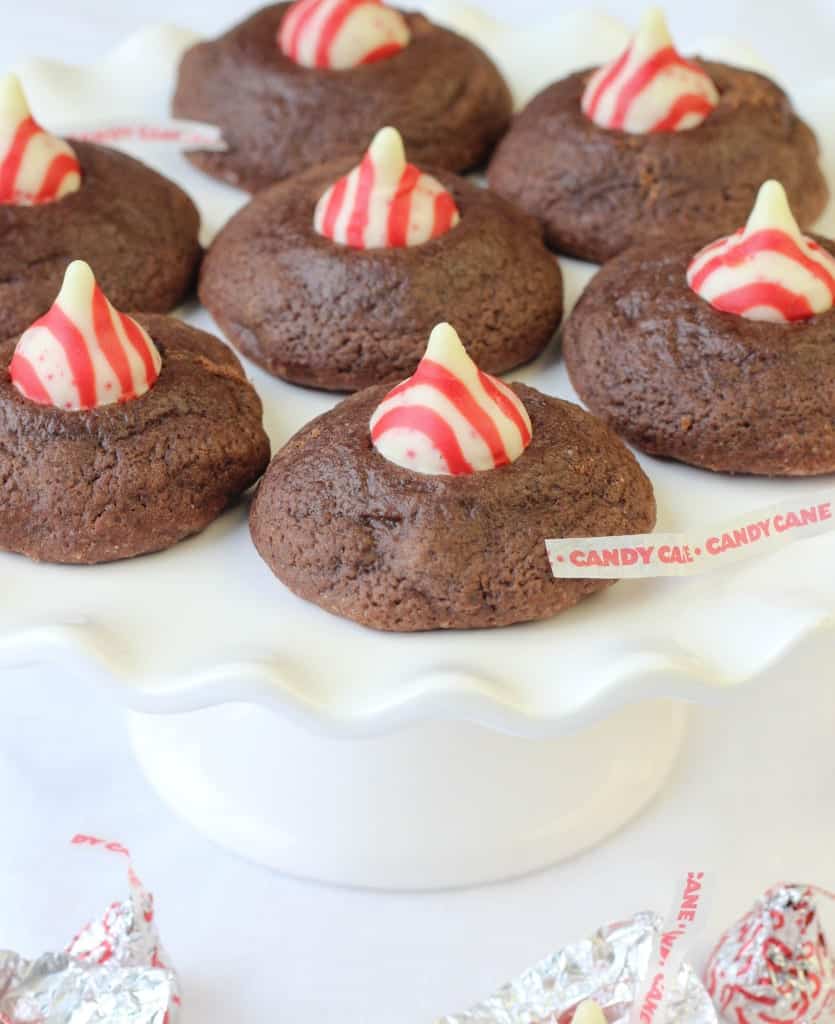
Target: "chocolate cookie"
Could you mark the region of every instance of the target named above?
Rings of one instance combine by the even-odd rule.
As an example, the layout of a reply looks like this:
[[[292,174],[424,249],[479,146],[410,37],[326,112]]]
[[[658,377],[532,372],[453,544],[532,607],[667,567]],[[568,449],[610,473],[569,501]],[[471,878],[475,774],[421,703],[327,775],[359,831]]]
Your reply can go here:
[[[543,90],[517,117],[491,160],[488,175],[490,186],[538,218],[545,228],[547,242],[556,250],[596,262],[604,262],[634,244],[688,237],[709,240],[728,233],[743,223],[761,183],[772,177],[783,182],[801,226],[809,226],[823,211],[829,193],[818,163],[818,147],[811,129],[795,115],[785,92],[763,75],[713,62],[696,61],[709,75],[719,92],[719,104],[699,126],[685,131],[635,134],[598,127],[581,109],[581,99],[592,69],[572,75]]]
[[[17,339],[0,344],[0,548],[42,561],[88,564],[116,560],[164,549],[208,526],[230,502],[258,479],[269,461],[269,443],[261,424],[261,403],[234,355],[220,341],[175,319],[157,315],[137,315],[136,320],[150,333],[163,358],[161,375],[149,392],[134,400],[85,411],[68,411],[23,399],[9,379],[8,370]]]
[[[537,356],[554,336],[562,315],[562,282],[558,264],[544,246],[538,224],[499,197],[447,172],[432,172],[451,191],[462,218],[446,235],[412,247],[359,249],[335,243],[314,231],[313,210],[323,190],[348,166],[345,162],[316,170],[262,192],[224,227],[207,254],[200,277],[199,295],[226,336],[247,356],[271,373],[298,384],[335,390],[354,390],[376,383],[397,381],[412,373],[423,353],[430,329],[441,320],[449,319],[468,340],[469,353],[484,371],[501,374]]]
[[[635,247],[610,262],[592,279],[564,327],[563,352],[572,383],[586,405],[625,438],[647,452],[718,471],[793,476],[835,472],[835,310],[795,323],[760,322],[715,309],[690,289],[685,273],[699,245],[691,241],[672,245]],[[828,251],[835,253],[833,242],[817,239]]]
[[[631,454],[605,426],[574,405],[516,383],[512,388],[524,403],[532,424],[532,442],[512,464],[467,476],[427,475],[399,467],[373,450],[368,420],[386,393],[386,387],[368,388],[308,424],[275,456],[261,484],[251,511],[251,532],[258,551],[279,579],[298,595],[334,613],[375,628],[398,631],[490,627],[549,617],[570,607],[613,581],[554,579],[543,542],[550,537],[636,533],[651,529],[656,518],[652,486]]]
[[[193,284],[201,253],[198,241],[199,215],[193,203],[180,188],[137,160],[101,146],[73,141],[72,146],[82,166],[82,184],[80,190],[54,202],[31,206],[0,205],[0,339],[20,333],[48,309],[59,287],[68,262],[80,258],[91,264],[106,292],[118,307],[164,313],[180,303]]]
[[[405,14],[412,41],[397,55],[352,69],[336,71],[302,67],[284,55],[277,44],[278,27],[291,4],[283,3],[262,9],[218,39],[196,45],[183,56],[173,108],[176,115],[220,125],[229,151],[191,153],[190,160],[207,173],[252,192],[334,158],[358,158],[373,133],[387,123],[400,129],[413,161],[463,171],[484,162],[509,122],[513,104],[509,90],[490,59],[472,43],[416,14]]]

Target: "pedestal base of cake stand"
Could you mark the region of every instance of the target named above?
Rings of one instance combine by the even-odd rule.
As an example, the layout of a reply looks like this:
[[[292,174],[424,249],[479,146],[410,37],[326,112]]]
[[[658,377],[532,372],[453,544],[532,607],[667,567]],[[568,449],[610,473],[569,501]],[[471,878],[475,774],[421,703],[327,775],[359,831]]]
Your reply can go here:
[[[643,808],[666,780],[685,735],[687,706],[679,702],[657,700],[631,705],[576,733],[545,739],[517,738],[464,722],[437,721],[415,724],[384,735],[355,739],[326,736],[267,707],[229,704],[181,714],[163,715],[128,713],[133,746],[143,770],[164,801],[208,838],[238,854],[287,874],[340,885],[387,889],[440,889],[492,882],[540,869],[600,842]]]

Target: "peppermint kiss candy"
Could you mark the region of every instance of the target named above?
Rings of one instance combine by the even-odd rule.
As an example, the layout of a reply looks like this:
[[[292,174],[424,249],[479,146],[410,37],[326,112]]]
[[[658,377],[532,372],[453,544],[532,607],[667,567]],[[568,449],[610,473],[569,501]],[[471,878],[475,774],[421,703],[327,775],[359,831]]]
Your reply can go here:
[[[278,41],[281,50],[288,58],[305,67],[322,69],[343,70],[374,62],[395,55],[409,44],[410,32],[403,16],[379,0],[298,0],[288,10],[281,22]]]
[[[607,1019],[600,1006],[594,999],[586,999],[577,1006],[572,1019],[572,1024],[607,1024]]]
[[[386,127],[377,133],[361,163],[327,190],[317,204],[314,216],[314,229],[320,234],[338,243],[364,249],[409,246],[416,246],[446,233],[459,222],[460,216],[451,194],[433,177],[422,173],[413,165],[407,163],[402,138],[394,128]]]
[[[680,56],[674,47],[662,12],[654,8],[647,12],[635,37],[619,58],[601,68],[591,77],[582,97],[582,111],[600,127],[634,133],[681,131],[701,125],[719,101],[718,91],[707,74],[696,65]]]
[[[71,147],[62,140],[45,132],[33,119],[19,81],[14,75],[5,75],[0,80],[0,204],[31,205],[54,201],[78,190],[81,186],[81,172],[80,165]]]
[[[749,912],[723,935],[710,958],[706,971],[706,986],[718,1009],[722,1020],[732,1024],[832,1024],[835,1001],[835,968],[822,927],[816,896],[832,896],[814,886],[792,884],[777,886],[766,893]]]
[[[96,283],[92,270],[83,261],[75,261],[68,267],[60,293],[50,310],[23,333],[16,347],[9,370],[13,384],[24,397],[36,403],[74,411],[89,409],[136,398],[147,392],[159,377],[161,357],[149,335],[135,320],[115,310]]]
[[[734,234],[716,241],[699,252],[688,266],[687,281],[692,289],[715,308],[753,320],[780,322],[803,320],[831,309],[835,303],[835,258],[813,240],[803,235],[792,214],[785,191],[777,181],[767,181],[760,189],[754,207],[746,225]]]
[[[500,381],[478,369],[467,354],[455,330],[448,323],[441,323],[432,331],[426,352],[414,375],[393,389],[375,410],[370,422],[372,442],[379,453],[389,461],[420,473],[436,475],[466,475],[495,468],[516,461],[531,441],[531,423],[524,405],[512,390]]]

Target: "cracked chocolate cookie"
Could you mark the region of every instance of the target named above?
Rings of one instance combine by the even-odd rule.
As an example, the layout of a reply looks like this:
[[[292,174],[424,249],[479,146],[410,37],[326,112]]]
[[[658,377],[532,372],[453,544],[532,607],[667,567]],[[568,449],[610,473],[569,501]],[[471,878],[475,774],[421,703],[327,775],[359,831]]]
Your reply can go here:
[[[509,122],[513,104],[507,86],[489,58],[473,44],[416,13],[400,13],[379,3],[359,5],[374,9],[366,20],[364,12],[338,10],[345,5],[314,3],[266,6],[216,40],[196,44],[182,59],[173,107],[175,115],[220,125],[229,148],[226,152],[194,152],[189,158],[206,173],[253,192],[312,167],[337,159],[358,159],[372,134],[387,123],[398,127],[415,162],[461,171],[484,163]],[[403,22],[393,44],[341,55],[337,32],[344,30],[362,44],[381,17],[394,15]]]
[[[802,236],[778,183],[766,183],[745,228],[700,250],[694,240],[632,248],[606,264],[591,281],[565,325],[562,350],[573,386],[589,408],[629,441],[644,451],[716,471],[799,477],[835,471],[835,242]]]
[[[359,167],[340,179],[348,164],[329,165],[263,191],[232,219],[217,237],[203,264],[198,293],[223,332],[241,352],[273,374],[294,383],[333,390],[355,390],[375,383],[400,381],[416,369],[431,329],[441,320],[450,320],[466,339],[470,354],[487,373],[503,373],[537,356],[553,337],[562,316],[562,280],[558,263],[544,245],[539,224],[505,200],[448,172],[425,173],[405,161],[402,144],[393,128],[379,132]]]
[[[110,306],[85,264],[72,264],[61,292],[50,311],[19,338],[0,343],[0,549],[43,561],[73,564],[107,562],[161,550],[205,528],[237,497],[259,478],[269,459],[269,443],[263,429],[261,403],[232,352],[218,340],[175,319],[159,315],[124,316]]]
[[[705,241],[734,230],[744,219],[762,182],[773,177],[783,182],[802,226],[808,226],[823,212],[829,193],[818,163],[818,146],[813,132],[794,112],[785,92],[762,74],[714,62],[682,59],[670,48],[669,37],[657,26],[644,26],[630,48],[609,67],[575,73],[540,92],[517,117],[492,158],[488,172],[489,185],[542,222],[548,244],[558,251],[601,264],[634,244],[701,238]]]
[[[199,215],[193,203],[179,187],[140,162],[118,152],[92,144],[72,142],[80,167],[80,188],[54,201],[30,205],[0,204],[0,338],[9,338],[23,331],[34,319],[46,312],[59,289],[66,266],[72,259],[82,259],[92,266],[106,293],[119,308],[165,313],[179,303],[193,286],[201,254],[198,241]]]
[[[341,616],[378,629],[400,631],[494,627],[554,616],[613,582],[554,578],[550,569],[545,538],[640,533],[653,528],[656,509],[651,485],[631,453],[605,425],[574,405],[520,384],[508,386],[476,370],[449,325],[438,325],[415,376],[388,394],[385,385],[365,389],[307,425],[275,456],[261,484],[251,510],[251,533],[258,551],[277,577],[297,595]]]

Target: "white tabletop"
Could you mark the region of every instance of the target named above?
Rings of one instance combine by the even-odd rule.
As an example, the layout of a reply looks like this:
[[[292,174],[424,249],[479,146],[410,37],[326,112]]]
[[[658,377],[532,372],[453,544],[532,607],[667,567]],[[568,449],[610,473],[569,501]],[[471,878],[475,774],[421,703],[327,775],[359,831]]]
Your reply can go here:
[[[695,709],[688,743],[670,784],[647,812],[602,847],[545,873],[496,887],[435,895],[388,895],[334,890],[281,878],[211,847],[160,804],[132,762],[119,709],[82,680],[20,671],[0,681],[0,945],[31,954],[61,947],[87,918],[122,894],[94,856],[82,857],[67,842],[77,832],[106,836],[130,845],[141,877],[156,892],[161,931],[184,984],[184,1024],[309,1020],[372,1024],[428,1024],[440,1015],[462,1009],[543,955],[605,922],[643,908],[663,910],[672,881],[685,868],[712,869],[718,881],[709,934],[712,939],[769,884],[788,879],[834,885],[835,817],[832,813],[835,780],[832,642],[821,641],[763,686],[740,691],[719,709]],[[4,13],[0,67],[34,53],[74,61],[92,58],[144,23],[165,18],[213,32],[247,9],[224,0],[144,0],[140,6],[91,0],[34,0]],[[671,22],[681,40],[725,32],[752,45],[791,83],[793,75],[829,74],[835,15],[831,0],[797,0],[791,5],[749,0],[670,1]],[[508,18],[532,20],[546,12],[576,6],[576,0],[493,0],[483,5]],[[636,0],[611,0],[608,10],[634,20],[642,5]]]

